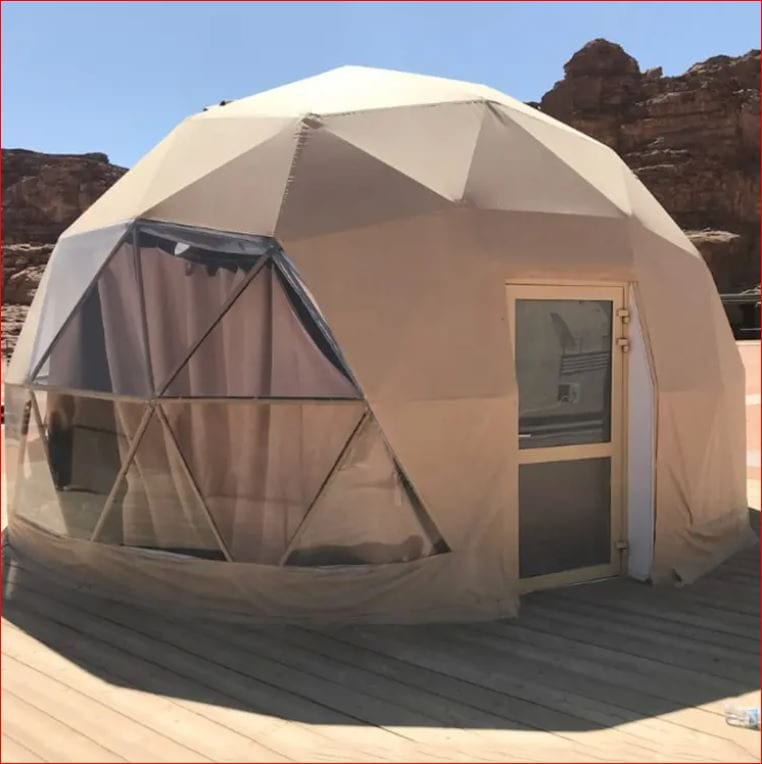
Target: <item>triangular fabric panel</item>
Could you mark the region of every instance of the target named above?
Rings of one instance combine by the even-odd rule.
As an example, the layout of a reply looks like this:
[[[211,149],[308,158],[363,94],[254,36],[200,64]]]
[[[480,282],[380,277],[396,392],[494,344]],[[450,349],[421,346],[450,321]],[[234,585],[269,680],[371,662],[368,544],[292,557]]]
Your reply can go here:
[[[471,83],[398,71],[359,66],[344,66],[235,101],[222,108],[212,110],[204,117],[213,118],[217,115],[248,116],[271,114],[293,115],[343,113],[392,107],[399,107],[430,103],[469,101],[479,97],[482,87]]]
[[[31,310],[27,320],[39,319],[29,366],[29,374],[34,373],[59,332],[84,294],[91,287],[95,277],[117,247],[128,229],[126,223],[76,236],[66,236],[59,239],[47,265],[43,279],[44,284],[53,286],[45,290],[44,300],[36,317]]]
[[[225,257],[223,267],[216,267],[216,263],[222,259],[213,252],[183,245],[139,230],[137,236],[151,367],[156,392],[160,393],[169,381],[172,374],[189,354],[193,345],[199,341],[221,315],[223,308],[245,281],[255,264],[255,259],[244,257]]]
[[[327,117],[325,121],[326,129],[343,139],[451,201],[457,201],[462,198],[482,120],[486,106],[482,103],[453,103],[437,105],[387,109]],[[404,135],[406,140],[400,140],[399,135]]]
[[[144,217],[217,229],[262,235],[273,235],[297,144],[299,122],[295,121],[277,135],[241,155],[166,199],[147,212]]]
[[[446,551],[446,547],[409,483],[401,473],[391,454],[375,419],[368,417],[358,431],[294,541],[286,565],[310,566],[389,563],[410,561]]]
[[[237,119],[230,114],[214,119],[207,119],[207,113],[201,113],[184,120],[99,199],[68,229],[67,233],[77,233],[110,225],[117,221],[139,218],[163,201],[276,134],[294,119],[264,116],[256,119]]]
[[[160,203],[200,180],[276,135],[293,123],[293,119],[274,117],[240,119],[224,116],[218,119],[208,119],[205,112],[185,121],[177,128],[175,140],[164,158],[144,200],[144,210],[155,208]]]
[[[618,207],[561,160],[558,156],[516,123],[509,120],[495,107],[486,110],[464,194],[464,202],[483,209],[578,214],[621,218],[622,214]]]
[[[196,350],[166,390],[166,397],[356,398],[360,395],[347,373],[339,368],[320,348],[316,341],[321,332],[315,325],[306,330],[303,321],[309,321],[309,317],[297,314],[282,277],[270,261],[253,279]]]
[[[324,129],[307,129],[303,138],[304,144],[296,158],[276,229],[276,235],[282,240],[305,238],[432,212],[445,209],[451,205],[449,201],[412,178],[398,171]]]
[[[42,318],[42,310],[50,280],[51,268],[46,268],[37,288],[18,337],[9,365],[4,371],[2,380],[4,384],[23,384],[29,381],[29,376],[34,370],[32,366],[35,340]]]
[[[18,478],[18,489],[12,508],[15,513],[51,532],[89,541],[129,448],[129,438],[134,431],[144,406],[139,404],[50,393],[46,397],[40,416],[45,423],[45,430],[40,432],[34,411],[29,414],[26,446]]]
[[[362,403],[331,404],[311,403],[166,403],[161,404],[184,458],[234,561],[278,564],[324,482],[328,477],[362,418],[364,407]],[[214,450],[214,459],[208,457],[210,447]],[[245,465],[245,469],[230,466]]]
[[[224,559],[224,554],[217,540],[209,517],[195,492],[187,471],[171,434],[163,424],[159,416],[153,412],[141,438],[129,467],[117,490],[116,497],[97,540],[107,543],[187,554],[215,559]]]
[[[34,380],[35,384],[137,396],[149,396],[151,391],[141,317],[140,290],[132,242],[124,242],[114,254],[82,301],[75,309],[52,346],[49,354]]]
[[[625,171],[629,171],[617,154],[606,146],[586,135],[570,129],[562,130],[553,122],[504,107],[496,107],[506,117],[538,140],[602,194],[624,214],[629,214],[631,210],[630,201],[625,183]]]
[[[139,217],[145,206],[143,202],[167,155],[174,145],[181,124],[176,127],[134,164],[127,173],[111,186],[90,206],[76,219],[66,231],[66,235],[77,235],[90,232],[94,233],[103,227]]]

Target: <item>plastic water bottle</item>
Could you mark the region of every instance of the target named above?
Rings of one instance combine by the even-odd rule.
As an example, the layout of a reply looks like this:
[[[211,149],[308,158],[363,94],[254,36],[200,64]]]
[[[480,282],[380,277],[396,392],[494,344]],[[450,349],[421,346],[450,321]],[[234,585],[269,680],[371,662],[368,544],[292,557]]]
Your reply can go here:
[[[725,711],[726,722],[730,725],[756,730],[760,730],[760,708],[747,708],[736,706],[728,706]]]

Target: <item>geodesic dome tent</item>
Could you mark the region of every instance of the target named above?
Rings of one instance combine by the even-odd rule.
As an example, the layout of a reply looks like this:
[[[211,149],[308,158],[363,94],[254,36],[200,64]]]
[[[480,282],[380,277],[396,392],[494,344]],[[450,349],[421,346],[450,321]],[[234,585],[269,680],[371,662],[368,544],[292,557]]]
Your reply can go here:
[[[465,620],[514,614],[520,591],[618,573],[655,581],[686,581],[700,575],[750,539],[745,492],[743,369],[708,269],[683,233],[614,152],[594,140],[486,86],[388,71],[347,67],[195,114],[176,128],[62,235],[40,285],[6,378],[6,433],[11,542],[19,552],[146,602],[275,620]]]

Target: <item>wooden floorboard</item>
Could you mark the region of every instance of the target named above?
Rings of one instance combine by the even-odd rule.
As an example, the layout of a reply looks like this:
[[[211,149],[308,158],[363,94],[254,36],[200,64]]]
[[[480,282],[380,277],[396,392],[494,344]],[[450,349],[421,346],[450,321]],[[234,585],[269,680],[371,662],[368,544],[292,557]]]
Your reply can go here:
[[[39,570],[8,560],[10,596],[5,596],[3,634],[3,761],[405,761],[759,761],[759,733],[727,726],[722,713],[725,703],[736,698],[759,705],[758,580],[753,575],[758,549],[743,552],[694,588],[657,589],[627,581],[613,581],[536,594],[525,598],[519,620],[469,625],[349,627],[340,629],[270,628],[185,621],[79,592]]]
[[[0,743],[0,760],[4,761],[23,762],[41,762],[45,760],[21,744],[8,735],[3,734]]]

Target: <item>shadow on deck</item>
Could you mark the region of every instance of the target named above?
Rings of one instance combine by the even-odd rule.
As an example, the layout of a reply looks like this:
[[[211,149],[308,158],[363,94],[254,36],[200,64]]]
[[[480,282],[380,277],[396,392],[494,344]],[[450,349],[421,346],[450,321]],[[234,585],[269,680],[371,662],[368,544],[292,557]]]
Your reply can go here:
[[[694,720],[697,732],[725,728],[721,713],[723,699],[759,689],[759,545],[732,558],[711,575],[684,589],[655,588],[621,579],[538,593],[523,599],[520,619],[482,624],[415,626],[356,626],[323,630],[294,627],[257,627],[181,620],[78,592],[19,564],[11,554],[4,555],[3,616],[13,625],[76,664],[113,685],[318,725],[359,725],[569,731],[604,729],[703,705],[702,717]]]

